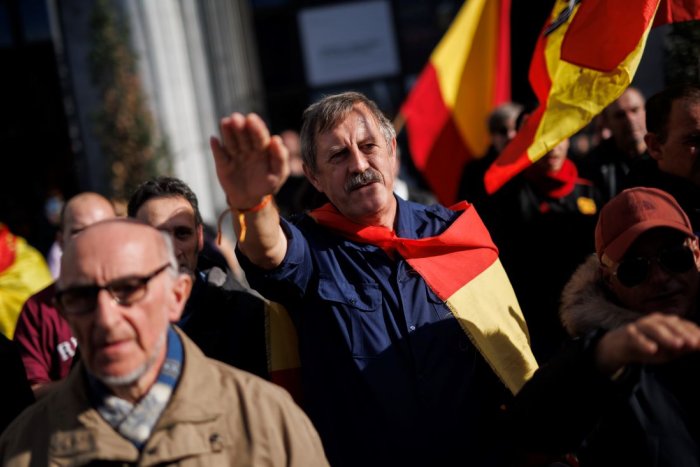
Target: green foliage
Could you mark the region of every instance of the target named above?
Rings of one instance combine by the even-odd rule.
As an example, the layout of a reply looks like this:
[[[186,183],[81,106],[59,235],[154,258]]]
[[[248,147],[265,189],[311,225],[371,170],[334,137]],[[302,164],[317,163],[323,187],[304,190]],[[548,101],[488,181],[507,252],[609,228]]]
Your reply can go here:
[[[667,36],[665,45],[666,51],[666,61],[665,66],[667,85],[692,82],[700,82],[700,21],[690,21],[688,22],[678,23],[672,24],[669,34]]]
[[[100,92],[101,104],[95,119],[97,136],[103,153],[109,160],[109,173],[112,196],[118,199],[128,199],[130,195],[141,182],[154,176],[170,172],[167,145],[157,140],[154,122],[146,103],[146,99],[136,69],[136,58],[129,46],[129,32],[126,24],[117,13],[109,0],[95,0],[90,24],[92,37],[89,61],[92,80]]]

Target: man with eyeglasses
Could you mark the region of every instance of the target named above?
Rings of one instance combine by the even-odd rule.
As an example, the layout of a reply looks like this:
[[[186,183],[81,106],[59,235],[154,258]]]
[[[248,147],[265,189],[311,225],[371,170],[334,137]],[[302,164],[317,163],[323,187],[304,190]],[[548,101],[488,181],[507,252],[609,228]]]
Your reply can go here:
[[[635,465],[700,465],[700,402],[696,374],[700,367],[700,329],[698,325],[700,278],[700,248],[688,217],[671,195],[655,188],[638,187],[623,191],[602,208],[595,233],[596,253],[573,274],[562,295],[561,318],[568,332],[576,338],[572,345],[539,370],[521,392],[513,414],[535,422],[528,434],[529,441],[543,450],[578,451],[580,466]]]
[[[100,463],[161,465],[166,464],[199,465],[291,465],[304,466],[327,465],[319,438],[310,422],[285,391],[250,374],[209,359],[180,331],[170,324],[179,319],[192,284],[191,276],[179,271],[170,236],[135,221],[120,219],[94,224],[67,245],[62,262],[62,273],[57,284],[56,303],[79,341],[82,359],[66,380],[47,396],[22,414],[0,438],[0,464],[6,466],[84,464]]]

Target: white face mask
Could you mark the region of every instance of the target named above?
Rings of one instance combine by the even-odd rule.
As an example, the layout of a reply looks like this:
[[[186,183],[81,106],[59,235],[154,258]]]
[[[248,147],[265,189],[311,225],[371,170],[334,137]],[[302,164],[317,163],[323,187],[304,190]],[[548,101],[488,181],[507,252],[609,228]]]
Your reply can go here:
[[[48,221],[53,225],[59,225],[60,221],[60,215],[62,210],[65,203],[62,196],[58,195],[52,195],[46,199],[44,206],[44,213]]]

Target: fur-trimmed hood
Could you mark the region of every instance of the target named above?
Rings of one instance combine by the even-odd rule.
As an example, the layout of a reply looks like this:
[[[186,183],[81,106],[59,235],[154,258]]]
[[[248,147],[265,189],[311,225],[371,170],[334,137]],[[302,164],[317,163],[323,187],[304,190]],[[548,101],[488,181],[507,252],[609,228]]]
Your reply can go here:
[[[600,263],[596,255],[591,255],[583,264],[579,266],[563,289],[559,313],[563,326],[571,336],[581,336],[598,328],[612,329],[633,321],[642,316],[637,312],[624,308],[615,303],[605,288],[600,270]]]

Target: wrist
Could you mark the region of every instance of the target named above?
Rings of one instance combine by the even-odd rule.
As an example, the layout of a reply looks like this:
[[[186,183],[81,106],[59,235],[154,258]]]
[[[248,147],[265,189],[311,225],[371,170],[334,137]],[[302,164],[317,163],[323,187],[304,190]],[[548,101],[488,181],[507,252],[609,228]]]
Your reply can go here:
[[[594,352],[594,358],[597,369],[606,376],[614,380],[618,378],[624,371],[627,363],[622,357],[621,350],[616,347],[617,336],[611,335],[611,332],[605,332],[598,340],[595,345]]]
[[[260,211],[266,207],[269,204],[273,197],[272,194],[267,194],[256,203],[252,202],[246,206],[238,207],[232,205],[227,199],[227,203],[231,211],[243,214],[248,213],[252,213]]]

